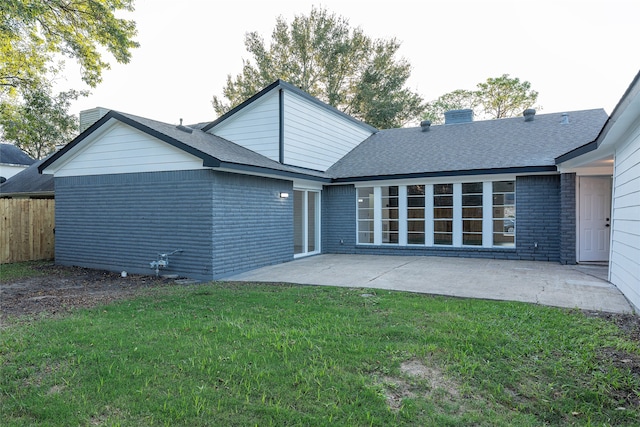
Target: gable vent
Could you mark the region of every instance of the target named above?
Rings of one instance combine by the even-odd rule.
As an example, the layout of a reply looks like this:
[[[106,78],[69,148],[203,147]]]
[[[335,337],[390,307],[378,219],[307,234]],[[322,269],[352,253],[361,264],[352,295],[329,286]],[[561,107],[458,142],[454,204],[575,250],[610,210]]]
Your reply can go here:
[[[473,122],[473,118],[474,114],[472,109],[461,109],[457,110],[452,110],[445,112],[445,125],[451,124],[468,123]]]

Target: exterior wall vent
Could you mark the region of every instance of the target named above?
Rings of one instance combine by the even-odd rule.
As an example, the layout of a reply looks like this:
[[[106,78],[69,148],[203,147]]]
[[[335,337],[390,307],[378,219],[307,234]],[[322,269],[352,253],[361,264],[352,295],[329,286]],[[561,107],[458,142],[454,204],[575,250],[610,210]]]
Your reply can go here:
[[[445,125],[452,124],[468,123],[473,122],[473,118],[474,114],[472,109],[462,109],[458,110],[452,110],[445,112]]]
[[[422,129],[422,132],[430,131],[431,121],[427,120],[425,120],[421,122],[420,125]]]
[[[536,113],[536,110],[534,109],[528,109],[524,110],[523,114],[525,122],[529,122],[534,120],[534,117]]]

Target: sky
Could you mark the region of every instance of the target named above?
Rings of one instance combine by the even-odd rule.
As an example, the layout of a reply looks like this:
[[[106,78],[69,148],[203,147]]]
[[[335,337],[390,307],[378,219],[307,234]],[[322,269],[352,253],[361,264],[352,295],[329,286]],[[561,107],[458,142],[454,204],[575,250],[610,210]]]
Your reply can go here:
[[[640,14],[640,0],[504,0],[500,1],[466,0],[379,1],[331,0],[314,1],[294,0],[245,1],[241,0],[135,0],[135,12],[118,15],[137,22],[139,48],[133,50],[132,60],[127,64],[118,64],[110,56],[104,56],[113,66],[104,73],[104,80],[90,95],[75,102],[69,113],[77,114],[82,110],[98,107],[108,108],[173,124],[211,121],[217,117],[210,102],[214,94],[220,96],[228,76],[240,74],[243,59],[252,59],[244,47],[245,32],[257,31],[269,42],[278,15],[290,23],[296,15],[308,15],[312,7],[321,7],[347,19],[351,27],[359,27],[373,39],[397,39],[402,44],[397,57],[406,59],[412,65],[412,74],[406,85],[428,101],[457,89],[473,90],[479,82],[506,74],[531,83],[532,89],[539,92],[537,105],[539,114],[598,108],[610,114],[640,69],[638,21]],[[80,88],[79,69],[69,64],[58,88]]]

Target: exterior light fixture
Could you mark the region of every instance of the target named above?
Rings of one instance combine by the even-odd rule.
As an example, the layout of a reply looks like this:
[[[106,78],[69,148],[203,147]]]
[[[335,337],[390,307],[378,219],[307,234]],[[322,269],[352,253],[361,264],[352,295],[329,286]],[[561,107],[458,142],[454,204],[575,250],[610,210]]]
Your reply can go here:
[[[289,193],[287,192],[280,192],[279,195],[280,198],[287,198],[289,197]]]

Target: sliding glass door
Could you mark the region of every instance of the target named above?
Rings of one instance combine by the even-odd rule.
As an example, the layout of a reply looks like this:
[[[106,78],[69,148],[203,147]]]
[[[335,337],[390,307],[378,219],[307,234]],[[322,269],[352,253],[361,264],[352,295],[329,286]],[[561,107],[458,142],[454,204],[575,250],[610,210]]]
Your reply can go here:
[[[311,190],[294,190],[294,257],[316,254],[320,252],[320,192]]]

